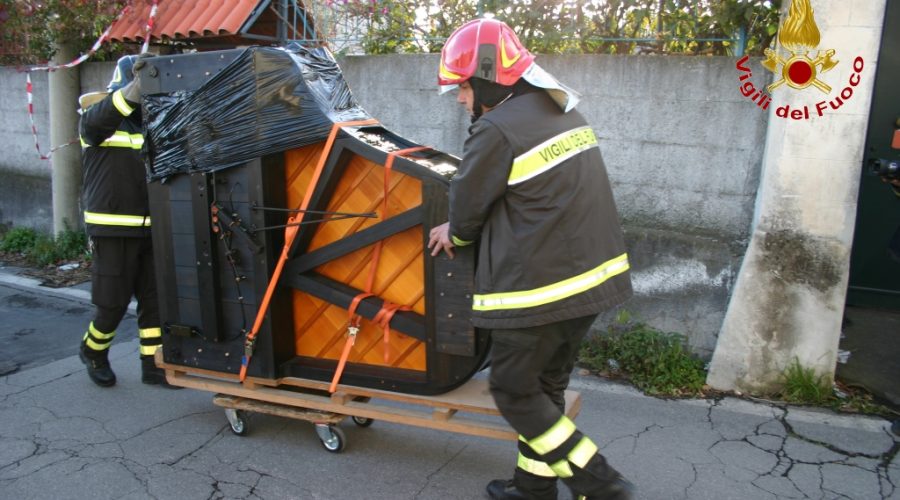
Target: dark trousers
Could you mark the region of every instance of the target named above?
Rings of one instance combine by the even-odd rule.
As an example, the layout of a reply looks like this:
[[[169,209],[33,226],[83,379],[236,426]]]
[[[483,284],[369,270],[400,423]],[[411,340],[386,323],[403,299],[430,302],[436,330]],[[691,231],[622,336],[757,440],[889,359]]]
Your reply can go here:
[[[92,237],[92,301],[95,306],[94,328],[104,333],[111,333],[115,331],[125,314],[132,297],[137,298],[138,328],[143,329],[151,329],[160,327],[159,310],[155,280],[152,242],[151,238]]]
[[[564,412],[564,393],[568,385],[581,343],[597,316],[589,316],[542,326],[510,330],[492,330],[492,343],[490,388],[498,408],[503,416],[516,431],[527,439],[531,439],[543,433],[558,421]]]
[[[589,316],[531,328],[492,331],[492,344],[490,389],[500,413],[518,434],[527,441],[537,438],[556,425],[564,414],[564,394],[577,358],[581,343],[597,316]],[[562,478],[577,493],[587,494],[601,490],[617,473],[607,465],[604,457],[598,453],[583,467],[571,467],[573,476]],[[517,466],[514,479],[517,488],[537,499],[556,498],[556,478],[546,474],[536,475]],[[544,464],[553,464],[565,458],[584,436],[577,429],[563,445],[545,455],[538,454],[523,439],[519,441],[520,463],[522,458],[536,460]]]

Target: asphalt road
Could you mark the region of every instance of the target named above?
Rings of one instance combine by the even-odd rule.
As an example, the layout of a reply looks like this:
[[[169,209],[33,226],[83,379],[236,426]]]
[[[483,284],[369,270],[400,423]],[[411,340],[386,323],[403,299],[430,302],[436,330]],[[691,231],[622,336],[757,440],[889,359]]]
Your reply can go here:
[[[0,375],[16,370],[24,370],[47,364],[76,354],[80,342],[93,314],[93,308],[84,301],[36,293],[26,289],[0,283]],[[115,343],[129,341],[137,337],[136,321],[134,315],[129,312],[119,327]]]
[[[509,477],[515,464],[516,443],[378,421],[366,429],[346,421],[339,424],[347,438],[347,449],[338,454],[326,452],[310,422],[258,413],[247,415],[248,435],[235,436],[210,392],[191,389],[174,391],[141,384],[134,314],[123,323],[110,355],[119,383],[102,389],[89,382],[75,352],[92,312],[86,290],[55,290],[17,285],[19,278],[0,271],[0,333],[0,358],[19,364],[19,370],[0,379],[0,499],[190,500],[227,499],[256,500],[485,500],[484,486],[492,479]],[[571,388],[580,392],[584,403],[577,420],[578,429],[593,438],[610,462],[637,486],[636,500],[783,500],[803,498],[870,500],[900,500],[900,442],[884,419],[737,398],[670,400],[648,397],[627,386],[576,373]],[[561,487],[560,500],[572,499],[567,490]]]

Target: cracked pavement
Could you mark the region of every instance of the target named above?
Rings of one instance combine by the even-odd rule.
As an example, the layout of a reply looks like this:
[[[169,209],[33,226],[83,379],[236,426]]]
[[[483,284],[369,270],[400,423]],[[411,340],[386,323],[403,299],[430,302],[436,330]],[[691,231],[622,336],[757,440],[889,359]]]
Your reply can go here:
[[[337,454],[324,450],[311,423],[260,414],[249,415],[247,436],[233,435],[221,408],[212,405],[212,393],[188,389],[173,391],[141,384],[136,340],[123,336],[113,346],[110,359],[120,381],[112,389],[93,386],[75,354],[46,363],[25,365],[23,369],[0,378],[0,498],[5,499],[400,499],[484,499],[484,487],[490,479],[510,477],[516,456],[515,443],[379,422],[364,429],[348,420],[340,424],[346,435],[346,450]],[[882,419],[726,397],[719,400],[665,400],[648,397],[629,387],[588,376],[576,375],[571,388],[582,393],[584,406],[576,422],[581,430],[593,438],[611,463],[637,486],[637,499],[854,499],[900,499],[900,438],[890,433],[890,422]],[[77,337],[81,319],[68,308],[55,315],[57,328]],[[1,330],[20,331],[28,325],[12,324],[7,316]],[[39,328],[33,335],[53,336]],[[18,289],[15,295],[40,292]],[[559,498],[570,498],[564,487]]]

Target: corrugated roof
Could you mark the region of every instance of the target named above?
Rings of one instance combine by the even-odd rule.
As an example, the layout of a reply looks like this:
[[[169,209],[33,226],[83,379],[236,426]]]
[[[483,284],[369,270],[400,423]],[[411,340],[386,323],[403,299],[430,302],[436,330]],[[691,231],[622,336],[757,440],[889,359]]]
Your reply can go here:
[[[259,4],[267,4],[268,0],[159,0],[156,17],[151,35],[151,41],[158,41],[162,39],[190,39],[241,35],[240,31]],[[152,2],[142,1],[134,1],[128,12],[114,23],[110,32],[110,40],[120,42],[135,42],[142,43],[146,34],[146,27],[152,6]]]

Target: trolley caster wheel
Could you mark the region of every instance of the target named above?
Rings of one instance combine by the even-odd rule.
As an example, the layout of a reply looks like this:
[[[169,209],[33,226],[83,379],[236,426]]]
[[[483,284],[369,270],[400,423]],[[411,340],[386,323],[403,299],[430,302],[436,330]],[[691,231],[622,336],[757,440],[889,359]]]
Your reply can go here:
[[[235,435],[242,436],[246,434],[247,430],[247,425],[245,416],[242,411],[233,409],[225,409],[225,413],[231,430]]]
[[[373,419],[369,418],[353,416],[352,419],[355,424],[360,427],[367,427],[371,426],[374,421]]]
[[[346,438],[343,431],[339,428],[333,425],[327,424],[315,424],[316,431],[320,439],[322,446],[328,451],[334,453],[339,453],[344,449],[346,442]]]

